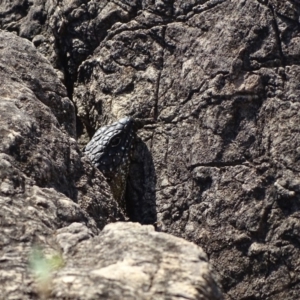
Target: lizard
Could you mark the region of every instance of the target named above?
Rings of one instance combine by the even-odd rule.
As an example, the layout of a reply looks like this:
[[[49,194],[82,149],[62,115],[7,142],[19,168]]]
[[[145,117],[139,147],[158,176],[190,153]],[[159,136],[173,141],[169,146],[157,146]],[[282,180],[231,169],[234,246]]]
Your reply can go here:
[[[95,133],[90,141],[84,149],[84,153],[89,157],[95,167],[97,167],[103,174],[106,178],[110,186],[114,198],[119,204],[122,209],[126,212],[126,206],[124,194],[125,194],[127,178],[129,171],[131,159],[133,154],[133,150],[136,139],[136,133],[139,128],[139,122],[135,121],[132,117],[125,117],[114,123],[100,128]]]

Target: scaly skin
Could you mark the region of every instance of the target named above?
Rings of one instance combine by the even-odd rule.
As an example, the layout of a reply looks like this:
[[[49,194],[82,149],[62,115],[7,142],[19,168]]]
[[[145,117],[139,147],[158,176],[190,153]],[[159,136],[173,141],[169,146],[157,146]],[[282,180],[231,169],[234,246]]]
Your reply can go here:
[[[137,127],[133,118],[129,117],[126,117],[110,125],[99,128],[85,148],[84,152],[91,160],[94,165],[102,172],[109,182],[113,195],[123,209],[126,209],[124,198],[124,194],[126,187],[126,182],[129,170],[131,157],[136,136]]]

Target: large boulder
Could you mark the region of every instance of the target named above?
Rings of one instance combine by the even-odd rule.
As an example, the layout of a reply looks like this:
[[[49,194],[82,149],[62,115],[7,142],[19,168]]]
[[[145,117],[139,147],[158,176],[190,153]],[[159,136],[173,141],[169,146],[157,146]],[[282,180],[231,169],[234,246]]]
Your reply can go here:
[[[78,230],[79,225],[74,223],[68,227],[58,230],[57,239],[61,244],[67,258],[66,266],[54,275],[52,293],[53,299],[140,299],[193,299],[214,300],[223,299],[217,286],[208,263],[206,255],[201,248],[182,239],[160,232],[155,232],[153,225],[143,226],[137,223],[121,223],[108,224],[96,238],[86,240],[71,248],[66,245],[69,239],[74,240],[74,227],[77,227],[77,235],[82,229]]]

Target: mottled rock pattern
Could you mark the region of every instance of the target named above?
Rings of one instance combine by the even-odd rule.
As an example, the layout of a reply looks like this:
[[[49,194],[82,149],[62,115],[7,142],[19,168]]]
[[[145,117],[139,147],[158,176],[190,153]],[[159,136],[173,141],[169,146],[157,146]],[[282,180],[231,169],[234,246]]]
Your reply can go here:
[[[169,10],[153,5],[147,7],[128,23],[116,23],[91,57],[82,63],[73,96],[83,122],[90,120],[89,127],[108,118],[114,119],[126,113],[154,120],[154,124],[140,134],[141,140],[135,155],[136,161],[132,168],[130,188],[126,196],[134,205],[132,219],[145,223],[160,222],[165,231],[195,242],[203,247],[210,257],[210,261],[222,278],[222,284],[228,299],[297,299],[299,292],[299,280],[298,261],[300,257],[298,233],[299,222],[296,217],[299,212],[299,151],[300,141],[298,125],[300,119],[299,110],[298,62],[297,37],[299,30],[295,20],[299,17],[300,5],[294,2],[252,1],[202,1],[197,5],[179,5],[175,3],[159,2]],[[145,151],[146,145],[150,154]]]
[[[60,248],[54,239],[56,230],[73,222],[85,222],[94,236],[99,230],[93,220],[78,205],[64,195],[59,193],[53,189],[41,188],[35,185],[31,187],[25,184],[26,180],[24,175],[12,167],[13,161],[7,156],[1,154],[0,162],[1,166],[1,182],[0,203],[1,207],[0,216],[0,284],[0,299],[38,299],[37,291],[34,279],[29,269],[29,258],[35,246],[42,247],[45,254],[60,253]],[[15,190],[14,183],[19,181],[24,183],[24,190],[19,189]],[[3,180],[4,171],[6,178]]]
[[[0,104],[1,108],[0,113],[1,137],[0,152],[10,156],[14,161],[13,166],[27,177],[30,184],[45,188],[53,188],[80,204],[95,212],[98,208],[101,213],[95,213],[99,227],[103,227],[109,220],[113,220],[119,217],[116,203],[112,200],[109,189],[102,175],[94,169],[88,159],[84,158],[79,150],[75,138],[75,116],[73,104],[67,96],[66,89],[47,60],[40,54],[30,42],[5,31],[1,31],[0,40],[1,45],[0,54],[0,75],[2,80],[0,94],[1,100]],[[15,185],[8,189],[5,183],[4,193],[15,193]],[[15,184],[21,185],[24,191],[25,182]],[[3,175],[3,180],[12,180]],[[90,209],[89,205],[96,206]]]
[[[98,236],[92,239],[85,240],[74,247],[65,250],[64,254],[68,261],[65,267],[54,275],[52,295],[53,299],[64,299],[68,298],[85,299],[171,299],[193,299],[214,300],[223,299],[212,275],[206,255],[201,248],[184,240],[172,236],[168,234],[155,232],[153,226],[142,226],[137,223],[115,223],[106,226]],[[73,235],[75,223],[58,231],[57,239],[65,243]],[[92,248],[93,255],[85,255],[91,253]]]
[[[0,97],[0,224],[0,289],[1,299],[32,299],[30,295],[35,292],[32,286],[32,279],[28,271],[28,256],[34,245],[41,245],[47,252],[56,251],[60,248],[53,240],[56,230],[73,222],[81,222],[87,225],[93,235],[97,234],[105,224],[120,219],[122,215],[116,203],[112,198],[109,187],[101,173],[96,170],[86,158],[82,158],[75,139],[75,119],[74,106],[67,96],[66,89],[57,76],[53,68],[45,58],[36,50],[32,43],[13,34],[0,30],[0,76],[1,80]],[[95,215],[88,215],[91,210]]]
[[[0,8],[1,26],[33,41],[38,49],[62,72],[70,96],[75,102],[77,115],[80,119],[76,130],[82,144],[86,143],[98,127],[129,114],[154,121],[140,133],[140,142],[137,146],[126,197],[132,206],[131,219],[145,223],[161,222],[163,230],[195,242],[204,248],[221,277],[227,299],[299,299],[299,212],[300,170],[299,105],[299,24],[300,1],[260,0],[255,1],[235,0],[170,0],[154,1],[136,1],[63,1],[56,3],[49,1],[4,1]],[[45,13],[45,18],[36,12],[40,10]]]
[[[76,141],[74,105],[67,96],[66,89],[47,59],[39,53],[31,42],[6,31],[0,30],[0,217],[0,299],[67,299],[99,299],[111,294],[110,299],[123,299],[131,291],[129,298],[136,295],[135,287],[137,283],[141,299],[149,299],[158,294],[161,299],[179,299],[182,294],[191,296],[191,299],[223,299],[208,265],[206,255],[198,246],[162,233],[155,233],[153,227],[122,223],[105,229],[102,235],[98,235],[100,231],[107,223],[124,219],[121,209],[113,198],[109,187],[104,177],[80,151]],[[126,282],[123,272],[131,274],[130,281]],[[106,273],[100,286],[98,281],[102,272]],[[167,261],[174,263],[174,268],[170,270]],[[114,277],[114,284],[109,284],[110,279],[106,276]],[[150,252],[154,254],[153,260],[149,261]],[[116,252],[114,257],[111,252],[112,245]],[[135,276],[142,275],[138,283]],[[89,244],[82,244],[85,240],[89,240]],[[155,274],[155,270],[159,271],[163,275]],[[168,271],[172,272],[172,283]],[[106,272],[105,268],[111,269],[110,273]],[[166,263],[161,266],[160,259]],[[191,270],[191,265],[198,267]],[[160,240],[166,244],[159,245]],[[82,282],[82,274],[86,275]],[[149,287],[147,292],[143,287]],[[155,277],[160,281],[154,282]],[[134,259],[122,260],[130,257]]]

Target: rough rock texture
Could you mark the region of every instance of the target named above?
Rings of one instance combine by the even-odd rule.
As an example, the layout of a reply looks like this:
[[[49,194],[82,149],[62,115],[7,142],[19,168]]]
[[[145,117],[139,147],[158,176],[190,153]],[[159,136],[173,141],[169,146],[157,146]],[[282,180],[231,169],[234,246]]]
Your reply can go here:
[[[160,222],[165,231],[195,242],[203,247],[208,254],[211,262],[222,278],[222,285],[229,299],[297,299],[299,294],[299,250],[298,227],[300,179],[299,174],[299,88],[297,84],[299,73],[298,22],[300,5],[289,1],[260,1],[200,1],[196,3],[158,1],[147,6],[134,18],[126,23],[116,23],[89,59],[82,63],[73,96],[80,116],[91,128],[106,118],[113,119],[126,114],[153,119],[155,123],[140,134],[141,141],[136,152],[127,198],[133,205],[131,219],[145,223]]]
[[[94,211],[96,219],[100,228],[109,222],[119,217],[116,203],[112,200],[109,189],[102,175],[94,169],[86,158],[82,158],[75,139],[75,118],[74,107],[67,95],[65,87],[58,78],[54,70],[49,63],[35,48],[30,41],[18,38],[13,34],[1,30],[0,41],[0,75],[1,79],[0,102],[0,130],[1,138],[0,151],[3,155],[3,159],[10,162],[11,168],[17,168],[23,175],[16,175],[15,179],[6,173],[7,167],[5,162],[1,176],[3,181],[0,186],[0,191],[5,195],[24,193],[27,185],[31,186],[35,185],[44,188],[53,188],[86,208],[90,211]]]
[[[203,247],[220,276],[227,299],[298,299],[300,293],[299,208],[300,176],[299,98],[300,94],[299,79],[299,24],[300,4],[298,0],[214,0],[66,1],[21,1],[2,1],[0,8],[1,26],[33,41],[39,51],[48,57],[54,67],[61,70],[70,96],[76,105],[78,135],[82,143],[86,143],[99,126],[113,121],[128,114],[152,121],[140,134],[141,141],[137,146],[126,197],[131,205],[130,218],[143,223],[160,222],[161,229],[195,242]]]
[[[66,89],[47,59],[40,54],[31,42],[6,31],[0,30],[0,219],[0,299],[90,299],[109,299],[134,299],[138,288],[138,299],[152,299],[158,295],[158,299],[179,299],[187,295],[192,299],[222,299],[222,295],[213,278],[204,252],[196,245],[163,233],[156,233],[152,226],[144,227],[137,225],[120,223],[114,227],[107,227],[100,236],[100,231],[107,223],[124,219],[122,212],[112,197],[110,189],[104,177],[80,151],[76,141],[74,105],[67,96]],[[130,281],[126,282],[128,278],[124,278],[124,272],[131,274]],[[85,239],[90,242],[81,244]],[[105,267],[112,270],[107,273]],[[103,277],[100,286],[98,280]],[[114,248],[116,255],[111,255]],[[85,280],[81,280],[84,273]]]
[[[109,187],[100,172],[94,169],[86,158],[82,158],[75,139],[75,117],[73,104],[66,96],[66,90],[49,63],[35,48],[32,43],[13,34],[0,30],[0,76],[1,80],[0,99],[0,224],[0,289],[1,299],[24,299],[34,291],[30,287],[32,280],[29,275],[28,268],[28,256],[34,244],[43,246],[46,251],[54,251],[60,248],[52,240],[56,229],[74,222],[82,222],[88,226],[93,235],[97,234],[104,225],[112,221],[122,218],[119,208],[112,198]]]
[[[212,276],[206,255],[201,248],[191,243],[168,234],[155,232],[153,226],[142,226],[137,223],[116,223],[107,225],[97,237],[84,241],[77,246],[70,249],[64,248],[64,244],[69,244],[68,240],[74,231],[73,227],[79,227],[75,222],[73,224],[58,231],[57,238],[62,244],[68,261],[65,267],[55,275],[53,282],[53,299],[147,299],[191,299],[216,300],[222,298]],[[85,253],[90,253],[92,248],[93,253],[92,258]]]

